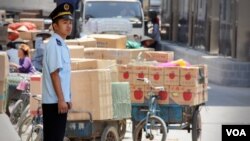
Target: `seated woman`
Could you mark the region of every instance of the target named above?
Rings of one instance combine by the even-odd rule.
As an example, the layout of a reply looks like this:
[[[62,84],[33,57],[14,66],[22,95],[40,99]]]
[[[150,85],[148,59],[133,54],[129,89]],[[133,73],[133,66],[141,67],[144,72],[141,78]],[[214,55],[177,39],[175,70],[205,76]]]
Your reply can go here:
[[[32,74],[35,73],[35,69],[32,64],[30,57],[30,50],[29,46],[25,44],[21,44],[19,47],[18,51],[19,63],[20,64],[10,63],[10,66],[17,68],[18,72],[23,73],[28,73]]]

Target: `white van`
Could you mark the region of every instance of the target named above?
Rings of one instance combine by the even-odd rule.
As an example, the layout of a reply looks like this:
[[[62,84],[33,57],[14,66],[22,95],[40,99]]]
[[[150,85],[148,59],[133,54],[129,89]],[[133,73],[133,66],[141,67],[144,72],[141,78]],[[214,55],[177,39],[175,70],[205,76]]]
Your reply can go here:
[[[79,9],[80,13],[78,23],[77,22],[78,32],[81,30],[80,35],[81,33],[81,36],[87,35],[93,33],[105,33],[124,34],[133,36],[136,35],[140,37],[144,36],[144,16],[140,1],[136,0],[82,0],[79,6]]]

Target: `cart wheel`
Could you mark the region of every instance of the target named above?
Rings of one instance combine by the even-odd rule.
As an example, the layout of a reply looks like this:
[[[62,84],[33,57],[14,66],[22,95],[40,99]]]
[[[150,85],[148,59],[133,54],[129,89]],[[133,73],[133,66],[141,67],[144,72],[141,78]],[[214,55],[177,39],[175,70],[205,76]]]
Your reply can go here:
[[[132,132],[133,140],[135,138],[134,135],[136,128],[139,122],[133,121],[132,124]],[[142,139],[142,132],[141,130],[137,137],[137,141],[141,141]]]
[[[201,123],[201,118],[199,108],[197,108],[194,112],[192,120],[192,141],[199,141],[201,138],[201,130],[202,132]]]
[[[135,132],[133,132],[133,140],[136,141],[141,141],[142,137],[144,137],[144,135],[146,139],[154,140],[155,135],[157,135],[157,139],[161,140],[162,141],[166,141],[167,135],[167,129],[166,124],[160,117],[156,116],[153,116],[149,117],[148,122],[146,122],[146,119],[145,119],[136,126]],[[147,128],[147,129],[145,128],[146,126]]]
[[[120,120],[118,124],[118,133],[121,141],[125,136],[126,130],[126,119],[122,120]]]
[[[119,136],[116,128],[112,126],[107,126],[104,130],[101,137],[101,141],[119,141]]]

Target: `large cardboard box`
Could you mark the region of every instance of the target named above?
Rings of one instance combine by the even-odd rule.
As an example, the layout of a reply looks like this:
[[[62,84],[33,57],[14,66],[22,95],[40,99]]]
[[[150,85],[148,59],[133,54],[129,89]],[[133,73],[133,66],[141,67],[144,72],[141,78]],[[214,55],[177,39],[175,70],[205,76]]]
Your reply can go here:
[[[162,85],[163,87],[164,77],[164,68],[162,67],[153,66],[149,66],[149,80],[150,80],[152,84],[157,85]]]
[[[130,65],[119,65],[117,66],[119,74],[118,75],[119,81],[124,82],[128,82],[133,83],[133,78],[132,71],[133,67]]]
[[[73,39],[65,40],[65,43],[68,45],[74,45],[85,46],[83,47],[88,48],[91,47],[89,48],[97,47],[97,43],[96,39],[92,38],[82,38],[80,39]]]
[[[149,101],[149,93],[152,92],[160,97],[158,98],[157,103],[160,104],[169,104],[169,94],[170,96],[169,86],[164,86],[160,85],[158,86],[164,87],[164,91],[154,90],[148,85],[145,85],[145,99],[148,99]]]
[[[111,78],[112,82],[117,82],[118,80],[118,72],[117,65],[115,60],[104,60],[88,59],[84,59],[74,58],[72,59],[71,60],[71,70],[79,70],[96,69],[109,69],[111,73]]]
[[[200,80],[201,80],[199,72],[199,67],[195,67],[194,66],[190,67],[180,67],[180,85],[185,86],[196,86],[200,84],[201,83]]]
[[[84,56],[85,58],[94,59],[103,59],[103,50],[99,48],[86,48],[84,51]]]
[[[140,79],[143,78],[149,78],[149,67],[145,65],[132,65],[133,69],[132,67],[132,73],[133,77],[132,75],[133,79],[133,83],[139,85],[145,85],[145,82],[143,81],[138,80],[140,77]]]
[[[65,40],[65,43],[68,45],[73,45],[78,46],[79,45],[79,41],[75,39],[68,39],[70,40]]]
[[[130,92],[131,102],[134,103],[144,103],[144,97],[146,93],[145,92],[145,87],[144,85],[140,85],[130,84]]]
[[[70,57],[73,58],[84,58],[84,47],[82,46],[77,46],[69,45],[68,47],[70,51]]]
[[[191,106],[200,104],[201,103],[199,98],[202,93],[202,85],[197,85],[199,86],[171,86],[169,87],[170,95],[170,99],[169,103],[172,104],[187,105]]]
[[[93,120],[105,120],[112,119],[113,117],[113,112],[111,86],[111,80],[110,71],[106,69],[96,69],[94,70],[86,70],[72,71],[71,74],[71,79],[72,101],[73,105],[72,109],[76,111],[79,111],[81,113],[69,113],[68,116],[68,120],[89,120],[89,116],[87,113],[81,112],[84,111],[91,112]]]
[[[6,52],[0,52],[0,67],[1,65],[0,70],[0,81],[4,81],[6,78],[7,80],[7,78],[9,71],[9,62],[8,57]]]
[[[37,28],[37,29],[42,30],[44,30],[44,24],[45,26],[44,21],[44,19],[40,18],[22,18],[21,17],[20,22],[30,22],[35,24]]]
[[[164,68],[164,85],[179,85],[180,83],[180,67],[168,67]]]
[[[124,49],[126,48],[126,44],[127,38],[125,35],[119,35],[103,34],[94,34],[90,35],[91,38],[95,38],[97,42],[97,47],[112,48],[117,48]]]
[[[199,64],[197,65],[192,65],[195,67],[199,67],[199,75],[201,78],[201,79],[200,83],[205,84],[209,83],[208,82],[208,66],[205,64]]]
[[[173,61],[174,57],[174,52],[172,51],[156,51],[158,52],[154,51],[146,51],[144,54],[144,58],[148,61],[153,61],[164,62],[168,62]]]
[[[97,43],[96,39],[92,38],[80,38],[82,39],[78,39],[79,43],[80,46],[84,46],[85,48],[92,47],[97,47]]]

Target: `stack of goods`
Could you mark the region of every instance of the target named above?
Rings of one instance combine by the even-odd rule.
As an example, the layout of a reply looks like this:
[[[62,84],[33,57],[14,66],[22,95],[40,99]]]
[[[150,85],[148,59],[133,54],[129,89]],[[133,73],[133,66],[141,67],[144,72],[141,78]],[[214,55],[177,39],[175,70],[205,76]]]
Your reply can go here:
[[[72,68],[71,76],[72,101],[74,104],[72,109],[78,111],[81,113],[70,113],[67,120],[84,120],[89,119],[89,115],[80,111],[87,111],[91,113],[93,120],[103,120],[126,117],[130,117],[131,111],[131,105],[130,107],[131,102],[129,98],[129,90],[128,83],[123,83],[119,82],[111,84],[112,82],[117,81],[118,77],[117,76],[117,70],[111,67],[115,67],[116,63],[114,60],[107,60],[85,59],[73,59],[71,64]],[[121,113],[122,111],[116,108],[119,104],[123,105],[123,110],[128,112]],[[119,92],[121,93],[116,93],[118,89],[123,90]],[[125,99],[121,99],[122,97],[126,97]]]
[[[41,33],[44,28],[44,20],[42,19],[20,19],[22,20],[21,22],[13,23],[8,25],[8,29],[10,33],[17,33],[12,35],[15,37],[9,37],[10,40],[13,41],[19,38],[23,39],[30,47],[31,48],[35,47],[34,46],[34,40],[36,39],[36,35],[39,33]],[[39,29],[41,30],[38,30]]]
[[[207,85],[208,81],[207,70],[207,65],[191,65],[187,62],[181,59],[173,61],[173,52],[150,52],[145,52],[144,57],[151,61],[132,63],[125,65],[120,65],[118,68],[119,73],[118,75],[119,81],[128,82],[130,83],[131,93],[131,103],[144,103],[148,99],[147,94],[151,90],[149,86],[143,82],[136,79],[141,78],[147,78],[151,81],[154,86],[163,86],[165,90],[163,91],[157,92],[160,97],[158,101],[159,104],[168,104],[191,105],[189,106],[201,104],[207,101]],[[158,60],[157,63],[151,60]],[[158,63],[160,62],[168,62],[166,63]]]
[[[7,54],[4,52],[0,52],[0,67],[1,65],[0,70],[0,113],[4,112],[5,110],[7,94],[7,78],[9,71],[9,67]]]
[[[121,49],[103,48],[86,48],[84,52],[84,56],[85,58],[100,59],[104,59],[111,60],[109,59],[116,60],[117,62],[117,64],[127,64],[134,60],[138,58],[138,53],[139,55],[141,51],[143,53],[145,52],[151,50],[146,48],[134,49]]]

